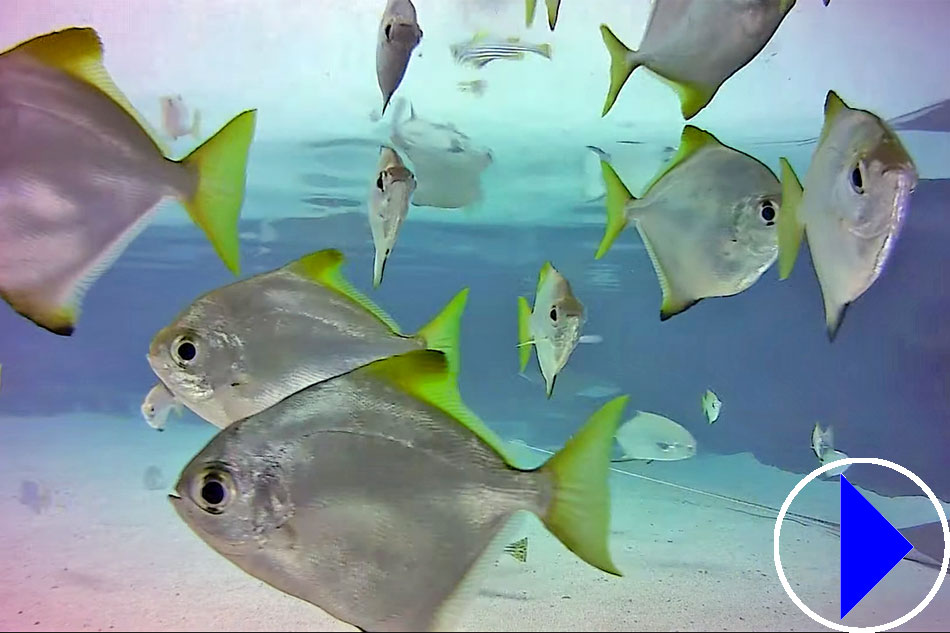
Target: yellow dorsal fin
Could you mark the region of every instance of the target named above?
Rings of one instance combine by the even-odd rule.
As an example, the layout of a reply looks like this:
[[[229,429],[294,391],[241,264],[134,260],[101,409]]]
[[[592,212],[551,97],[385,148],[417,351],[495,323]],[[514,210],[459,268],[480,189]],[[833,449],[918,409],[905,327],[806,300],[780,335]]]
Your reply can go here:
[[[648,184],[643,191],[644,197],[659,180],[702,148],[712,145],[723,145],[720,141],[711,134],[695,126],[687,125],[682,132],[680,145],[676,153]]]
[[[839,114],[850,109],[837,94],[834,90],[829,90],[826,96],[824,107],[824,120],[820,137],[818,143],[820,146],[822,144],[835,119],[839,116]]]
[[[301,276],[321,285],[328,287],[349,299],[357,303],[375,316],[395,333],[401,334],[399,327],[390,316],[365,295],[354,287],[342,274],[341,267],[345,259],[342,253],[336,249],[325,249],[302,257],[287,265],[286,268]]]
[[[95,87],[104,93],[131,116],[156,144],[167,157],[168,149],[148,123],[137,111],[124,94],[120,91],[103,65],[103,49],[101,41],[96,31],[89,27],[73,27],[32,38],[7,51],[3,55],[23,54],[42,64],[62,71],[77,79]]]
[[[540,293],[543,285],[548,276],[554,268],[549,262],[545,262],[541,269],[539,273],[539,277],[537,286],[536,291],[536,296]]]
[[[433,350],[416,350],[404,354],[377,361],[359,370],[387,382],[403,392],[442,411],[470,430],[495,451],[508,463],[513,464],[506,455],[503,441],[464,404],[459,393],[455,377],[450,373],[447,358],[444,353]]]

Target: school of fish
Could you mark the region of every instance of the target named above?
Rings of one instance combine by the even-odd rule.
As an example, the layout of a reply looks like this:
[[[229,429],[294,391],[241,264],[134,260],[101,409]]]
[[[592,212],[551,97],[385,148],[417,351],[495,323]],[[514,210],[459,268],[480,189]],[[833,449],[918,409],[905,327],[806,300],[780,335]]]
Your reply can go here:
[[[480,561],[505,553],[526,563],[528,539],[507,540],[506,525],[519,513],[532,513],[575,557],[609,577],[623,575],[610,554],[610,462],[680,461],[697,455],[697,441],[687,428],[657,413],[640,411],[623,423],[628,396],[602,390],[593,394],[602,402],[548,461],[533,469],[520,468],[505,443],[462,400],[457,386],[462,364],[458,341],[469,289],[462,286],[439,313],[407,332],[344,276],[344,253],[330,246],[198,295],[151,339],[146,360],[158,380],[141,401],[141,414],[149,426],[162,432],[171,414],[189,411],[216,427],[214,437],[184,466],[169,498],[177,514],[203,542],[252,576],[363,631],[432,631],[455,625],[455,592],[478,573]],[[742,294],[778,261],[778,277],[787,279],[805,237],[823,300],[829,340],[838,335],[846,309],[877,281],[895,248],[919,177],[913,160],[886,122],[828,87],[820,138],[802,182],[784,157],[772,168],[688,121],[713,102],[732,76],[756,58],[791,14],[797,0],[655,0],[638,49],[622,43],[619,25],[599,27],[610,60],[602,117],[626,105],[620,91],[636,68],[645,67],[676,90],[684,125],[678,149],[643,189],[630,191],[604,151],[592,146],[604,177],[606,230],[594,257],[600,260],[631,223],[649,255],[661,294],[660,319],[666,321],[704,300]],[[177,200],[233,275],[242,275],[238,227],[258,110],[248,107],[202,141],[199,112],[178,93],[159,97],[162,135],[155,131],[113,81],[105,64],[103,43],[93,27],[72,27],[31,38],[0,53],[0,294],[12,310],[52,333],[70,337],[78,327],[84,294],[139,235],[164,199]],[[375,164],[366,166],[368,222],[375,252],[371,281],[378,289],[412,206],[459,209],[481,199],[479,175],[494,159],[452,125],[427,122],[397,98],[391,143],[381,145]],[[522,377],[534,349],[547,399],[581,343],[600,343],[602,336],[584,333],[588,312],[565,276],[548,260],[539,271],[533,300],[517,296],[517,348]],[[411,58],[426,40],[412,0],[381,0],[375,60],[381,117],[411,81]],[[453,61],[479,73],[495,60],[552,59],[552,45],[481,32],[450,46]],[[833,430],[814,423],[810,447],[821,466],[848,456],[835,448]],[[548,29],[584,3],[545,0]],[[710,388],[700,398],[707,425],[719,421],[722,402]],[[181,159],[172,159],[168,142],[201,142]],[[458,83],[459,89],[482,96],[486,82],[477,78]],[[537,0],[525,0],[525,27],[533,24]],[[417,140],[428,136],[445,144],[440,154]]]

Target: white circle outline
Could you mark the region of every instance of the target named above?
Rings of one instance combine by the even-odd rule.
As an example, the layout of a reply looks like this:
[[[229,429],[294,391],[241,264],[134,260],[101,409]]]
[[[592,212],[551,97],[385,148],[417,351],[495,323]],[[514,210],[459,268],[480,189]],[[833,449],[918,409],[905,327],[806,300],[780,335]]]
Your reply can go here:
[[[921,478],[907,468],[893,462],[878,458],[845,458],[824,464],[807,475],[795,486],[786,498],[776,520],[773,537],[773,548],[775,568],[781,584],[792,601],[807,615],[817,622],[831,629],[848,633],[870,632],[875,633],[886,631],[906,623],[915,617],[926,608],[936,595],[946,576],[950,559],[950,530],[946,515],[937,497]],[[944,555],[937,579],[928,595],[910,612],[897,619],[882,625],[866,627],[849,627],[826,619],[814,612],[795,594],[784,573],[780,558],[780,535],[782,523],[793,500],[802,491],[806,485],[825,472],[843,465],[851,465],[860,463],[876,465],[897,471],[915,482],[929,497],[940,519],[944,538]]]

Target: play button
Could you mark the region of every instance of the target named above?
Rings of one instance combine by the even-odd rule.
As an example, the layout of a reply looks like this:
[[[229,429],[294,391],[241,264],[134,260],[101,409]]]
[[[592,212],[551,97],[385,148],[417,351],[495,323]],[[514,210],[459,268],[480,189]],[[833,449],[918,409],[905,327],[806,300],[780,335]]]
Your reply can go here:
[[[840,618],[844,618],[913,548],[912,544],[868,501],[841,474],[840,479],[840,507],[841,539],[840,562]]]
[[[878,458],[847,458],[822,465],[801,480],[791,491],[780,508],[773,533],[773,553],[776,572],[785,591],[796,606],[815,621],[831,629],[846,632],[882,632],[905,624],[918,615],[936,596],[946,576],[950,560],[950,529],[943,507],[931,489],[914,473],[899,464]],[[805,486],[822,474],[835,468],[854,464],[869,464],[894,470],[912,480],[930,499],[938,516],[943,535],[943,554],[939,572],[930,592],[910,612],[890,622],[868,627],[849,626],[823,617],[808,607],[794,591],[782,567],[780,552],[781,527],[792,503]],[[914,547],[842,476],[839,491],[841,515],[840,536],[840,618],[844,618]]]

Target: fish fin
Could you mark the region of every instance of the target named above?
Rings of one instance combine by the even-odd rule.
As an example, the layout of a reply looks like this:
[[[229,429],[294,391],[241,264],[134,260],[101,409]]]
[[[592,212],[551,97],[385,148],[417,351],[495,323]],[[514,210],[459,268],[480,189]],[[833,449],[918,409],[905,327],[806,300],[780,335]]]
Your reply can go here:
[[[600,28],[603,40],[610,55],[610,84],[602,113],[602,117],[608,113],[614,104],[623,86],[631,74],[640,65],[630,61],[630,56],[635,53],[618,39],[606,24],[601,24]]]
[[[103,64],[103,48],[101,40],[96,30],[90,27],[72,27],[36,37],[6,51],[1,55],[24,54],[45,65],[62,71],[83,82],[93,86],[105,94],[135,120],[162,152],[167,156],[169,149],[162,141],[162,137],[151,127],[147,121],[135,108],[114,82]]]
[[[505,546],[504,551],[518,561],[522,563],[526,563],[527,557],[527,552],[528,538],[524,537]]]
[[[537,0],[525,0],[525,23],[526,29],[532,25],[536,11],[536,4]]]
[[[638,229],[657,276],[662,292],[662,300],[660,312],[660,320],[665,321],[674,316],[683,312],[698,303],[700,299],[688,297],[672,284],[649,237],[644,230]]]
[[[179,162],[186,167],[196,170],[198,181],[194,196],[182,202],[193,222],[203,230],[227,268],[235,275],[240,275],[240,248],[238,232],[238,223],[245,193],[248,153],[254,135],[256,122],[256,110],[248,110],[236,116],[215,134]]]
[[[448,359],[443,352],[435,350],[415,350],[410,352],[380,360],[365,366],[357,371],[366,373],[386,382],[405,393],[440,410],[467,428],[494,450],[509,464],[511,464],[506,454],[504,441],[498,436],[462,401],[458,388],[456,376],[449,372]]]
[[[578,344],[598,344],[603,342],[603,336],[594,334],[588,334],[582,335],[578,338]]]
[[[643,190],[645,195],[660,180],[678,166],[683,163],[694,154],[704,147],[715,146],[725,147],[714,135],[693,125],[686,125],[683,130],[679,146],[676,152],[648,183]]]
[[[417,335],[423,338],[427,348],[443,352],[446,356],[450,373],[457,375],[460,370],[460,347],[459,342],[462,316],[466,307],[469,288],[465,287],[457,293],[435,317],[418,331]]]
[[[193,116],[192,124],[191,129],[191,134],[193,138],[199,138],[200,134],[201,116],[201,112],[199,109],[195,109]]]
[[[547,59],[551,59],[553,52],[552,47],[550,43],[543,43],[538,46],[538,52]]]
[[[603,405],[565,445],[539,469],[551,474],[554,484],[554,495],[549,507],[542,519],[547,528],[570,550],[590,564],[608,573],[619,576],[623,576],[611,559],[608,542],[610,523],[610,499],[608,483],[609,457],[613,440],[629,396],[620,396]]]
[[[783,15],[787,13],[795,4],[797,0],[780,0],[780,11]],[[829,0],[822,0],[824,6],[827,6]]]
[[[594,258],[599,260],[606,254],[614,241],[627,225],[628,221],[626,206],[629,201],[636,199],[627,188],[609,163],[601,160],[602,173],[606,188],[606,202],[607,220],[605,232]]]
[[[850,305],[850,303],[841,304],[823,296],[826,320],[826,329],[829,342],[834,341],[842,323],[847,309]]]
[[[669,80],[664,77],[660,76],[660,78],[670,85],[678,94],[681,104],[681,112],[684,119],[688,121],[706,107],[713,98],[718,90],[718,86],[710,86],[694,82],[685,82]]]
[[[13,310],[38,326],[60,336],[70,336],[74,333],[80,311],[79,302],[73,297],[60,305],[55,305],[39,297],[30,296],[25,292],[6,292],[0,291],[0,296],[10,305]]]
[[[803,190],[799,180],[793,169],[785,157],[780,158],[781,172],[782,201],[777,224],[779,275],[780,280],[787,279],[792,271],[799,252],[804,231],[804,226],[798,221],[798,209],[801,203]]]
[[[527,300],[522,296],[518,296],[518,337],[519,343],[518,347],[519,351],[519,372],[524,372],[530,357],[533,340],[530,329],[530,325],[531,309]]]
[[[557,378],[557,374],[555,374],[548,380],[545,376],[546,398],[549,399],[552,397]]]
[[[557,21],[561,0],[545,0],[547,10],[547,14],[549,29],[554,32]]]
[[[834,90],[829,90],[826,95],[824,107],[824,118],[821,132],[817,144],[822,145],[825,139],[830,132],[834,122],[842,112],[851,111],[852,109],[844,103]]]
[[[392,318],[369,298],[353,286],[344,276],[341,269],[345,259],[342,253],[336,249],[325,249],[304,256],[286,265],[286,269],[313,282],[327,287],[358,304],[376,317],[396,334],[401,334],[399,327]]]
[[[545,281],[548,276],[554,268],[550,261],[546,261],[542,266],[539,272],[539,276],[538,281],[536,288],[536,294],[540,292]]]

